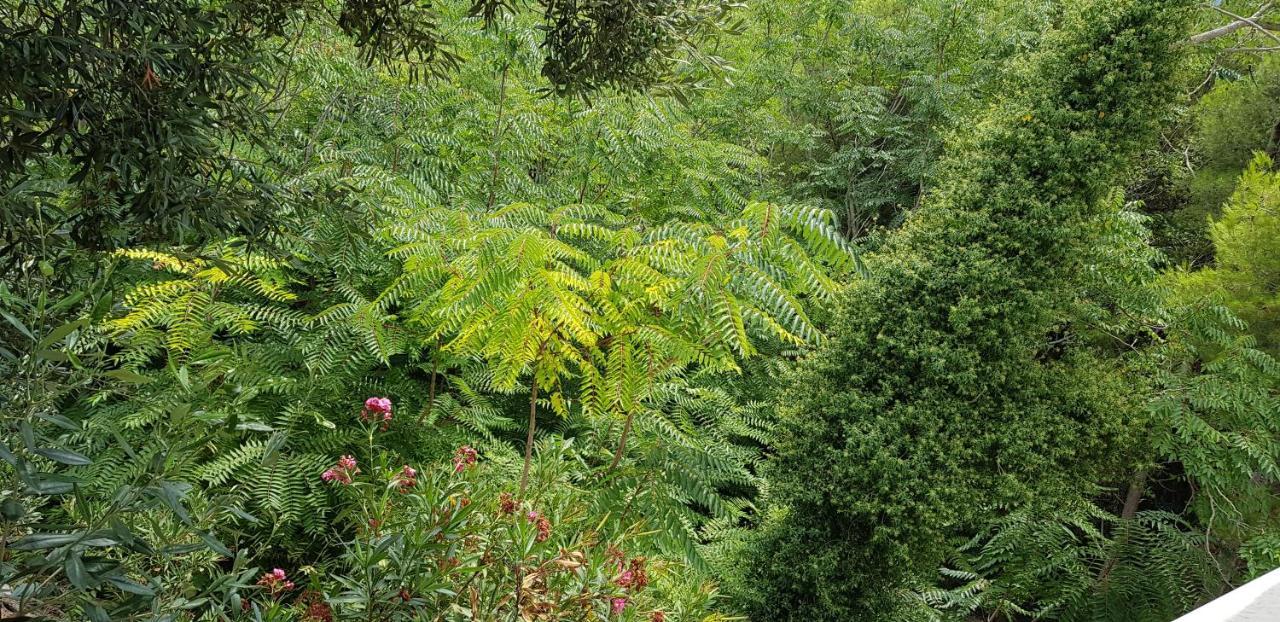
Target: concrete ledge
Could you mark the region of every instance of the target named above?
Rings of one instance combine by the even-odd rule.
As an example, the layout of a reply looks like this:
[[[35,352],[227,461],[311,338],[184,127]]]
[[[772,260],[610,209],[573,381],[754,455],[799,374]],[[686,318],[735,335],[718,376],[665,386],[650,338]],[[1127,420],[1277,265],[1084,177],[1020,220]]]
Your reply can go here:
[[[1280,569],[1277,569],[1234,590],[1179,618],[1175,622],[1280,622]]]

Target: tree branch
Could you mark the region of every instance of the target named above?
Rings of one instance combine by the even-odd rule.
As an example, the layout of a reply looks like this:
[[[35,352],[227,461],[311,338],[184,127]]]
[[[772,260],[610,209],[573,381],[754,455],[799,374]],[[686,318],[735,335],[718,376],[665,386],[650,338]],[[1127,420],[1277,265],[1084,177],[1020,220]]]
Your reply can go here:
[[[1264,24],[1260,21],[1272,8],[1274,2],[1266,2],[1250,17],[1241,16],[1216,6],[1209,6],[1214,10],[1232,17],[1235,21],[1214,29],[1194,35],[1187,41],[1192,44],[1202,44],[1230,34],[1246,26],[1250,26],[1280,42],[1280,38],[1270,31],[1278,25],[1269,23]]]

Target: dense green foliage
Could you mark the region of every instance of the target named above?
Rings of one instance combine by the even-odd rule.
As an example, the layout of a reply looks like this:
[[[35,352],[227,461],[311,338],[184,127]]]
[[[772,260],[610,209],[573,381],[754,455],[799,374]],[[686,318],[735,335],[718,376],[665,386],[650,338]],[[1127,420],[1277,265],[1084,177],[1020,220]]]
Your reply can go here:
[[[1208,228],[1214,251],[1215,265],[1211,268],[1179,275],[1176,280],[1177,295],[1186,300],[1211,300],[1225,305],[1240,319],[1247,324],[1259,348],[1275,356],[1280,354],[1280,323],[1275,311],[1280,302],[1280,256],[1274,243],[1280,234],[1280,176],[1271,171],[1272,159],[1260,153],[1247,168],[1233,194],[1223,207],[1223,214]]]
[[[1048,502],[1104,475],[1135,409],[1117,375],[1097,373],[1111,366],[1088,332],[1090,321],[1117,322],[1105,307],[1117,305],[1090,275],[1114,271],[1097,250],[1117,216],[1106,196],[1127,156],[1151,133],[1169,96],[1173,44],[1184,31],[1185,2],[1102,3],[1071,18],[1062,35],[1049,41],[1016,95],[999,102],[945,166],[947,178],[879,252],[868,260],[869,279],[851,286],[833,323],[830,343],[806,361],[792,383],[771,475],[774,499],[786,508],[766,522],[747,581],[761,585],[759,613],[783,605],[790,619],[850,620],[876,617],[892,605],[893,587],[908,577],[935,569],[947,552],[948,536],[964,534],[1000,508]]]
[[[0,618],[120,620],[619,620],[1166,621],[1240,582],[1279,566],[1280,355],[1276,66],[1267,53],[1280,9],[1234,0],[1202,6],[1181,0],[780,0],[767,3],[365,0],[0,2],[0,204]]]

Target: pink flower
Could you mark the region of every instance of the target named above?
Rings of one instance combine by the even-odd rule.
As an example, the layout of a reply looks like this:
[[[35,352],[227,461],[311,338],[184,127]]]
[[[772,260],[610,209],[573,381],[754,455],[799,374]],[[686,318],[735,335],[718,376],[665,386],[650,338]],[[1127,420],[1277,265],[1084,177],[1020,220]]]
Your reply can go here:
[[[612,606],[612,613],[619,616],[625,609],[627,605],[627,599],[623,597],[612,598],[611,604]]]
[[[349,455],[342,455],[335,465],[322,473],[321,479],[326,482],[337,482],[344,485],[352,484],[353,476],[360,472],[355,459]]]
[[[266,589],[273,597],[294,589],[295,585],[292,581],[287,580],[285,571],[279,568],[274,568],[272,571],[264,573],[256,584]]]
[[[380,397],[370,397],[365,402],[360,416],[362,421],[382,421],[384,431],[388,423],[392,418],[392,404],[390,398]]]
[[[416,486],[417,482],[416,479],[417,471],[408,465],[404,465],[399,473],[395,476],[394,481],[399,487],[400,493],[406,493]]]
[[[390,398],[380,397],[370,397],[365,402],[360,415],[362,421],[381,421],[381,431],[386,431],[392,418],[392,404]]]
[[[656,610],[651,613],[650,622],[665,622],[665,613],[660,610]]]
[[[550,534],[551,524],[549,520],[542,516],[536,511],[531,510],[526,514],[529,521],[536,524],[537,533],[536,542],[542,542],[548,539]]]
[[[477,460],[478,454],[472,447],[464,445],[456,451],[453,458],[454,472],[459,473],[465,469],[475,464]]]
[[[630,588],[637,592],[643,590],[649,583],[647,572],[645,567],[646,561],[645,557],[638,556],[631,559],[629,565],[629,569],[623,572],[619,580],[619,585]],[[626,580],[625,584],[621,581]]]

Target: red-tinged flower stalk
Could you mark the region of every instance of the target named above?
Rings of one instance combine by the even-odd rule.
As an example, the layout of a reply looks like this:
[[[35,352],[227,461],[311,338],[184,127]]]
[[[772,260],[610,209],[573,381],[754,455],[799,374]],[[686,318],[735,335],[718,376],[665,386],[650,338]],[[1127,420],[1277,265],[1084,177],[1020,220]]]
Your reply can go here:
[[[272,571],[264,573],[260,578],[257,585],[266,589],[271,596],[275,597],[288,591],[294,589],[294,583],[288,580],[285,571],[279,568],[274,568]]]

